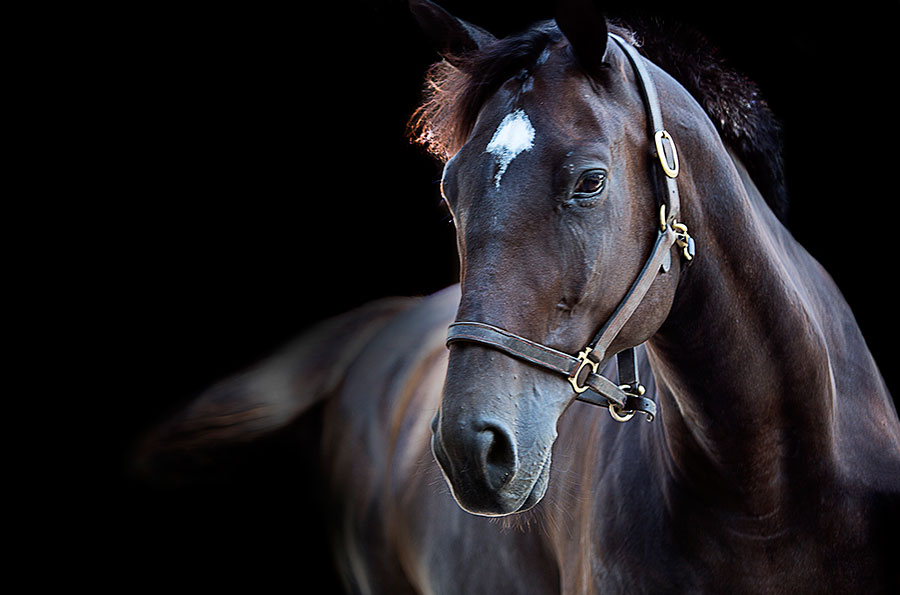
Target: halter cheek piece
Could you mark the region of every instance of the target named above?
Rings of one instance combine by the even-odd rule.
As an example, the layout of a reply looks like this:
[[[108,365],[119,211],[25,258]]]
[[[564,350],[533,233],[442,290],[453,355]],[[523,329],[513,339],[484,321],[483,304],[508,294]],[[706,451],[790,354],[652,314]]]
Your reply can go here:
[[[683,257],[688,261],[693,259],[695,248],[686,226],[676,220],[679,214],[679,197],[675,179],[679,172],[679,162],[674,140],[664,128],[656,90],[637,50],[618,36],[608,34],[625,52],[637,75],[643,95],[653,142],[653,149],[665,175],[665,194],[661,203],[657,238],[650,255],[636,279],[608,321],[602,326],[593,339],[576,357],[535,342],[498,327],[481,322],[457,321],[450,325],[446,345],[461,341],[479,343],[535,365],[566,376],[574,389],[577,400],[608,407],[613,419],[626,422],[638,411],[645,414],[648,422],[656,415],[656,404],[643,396],[645,388],[639,382],[635,348],[626,349],[617,355],[619,383],[615,383],[598,373],[599,363],[604,359],[608,347],[643,299],[660,270],[667,273],[671,264],[670,250],[676,243],[682,250]]]

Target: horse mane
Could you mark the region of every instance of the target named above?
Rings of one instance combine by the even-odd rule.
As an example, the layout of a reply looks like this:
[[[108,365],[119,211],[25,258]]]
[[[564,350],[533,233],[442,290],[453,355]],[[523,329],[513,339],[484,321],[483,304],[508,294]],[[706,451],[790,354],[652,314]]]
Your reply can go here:
[[[769,205],[782,222],[786,221],[788,201],[783,167],[781,127],[754,82],[725,63],[714,46],[699,32],[685,25],[664,23],[657,19],[644,19],[627,25],[621,22],[609,23],[609,30],[632,43],[648,58],[682,84],[704,109],[719,132],[723,141],[741,160]],[[414,113],[409,123],[410,138],[444,162],[459,150],[471,131],[483,105],[506,81],[515,76],[523,81],[542,60],[542,55],[549,46],[562,40],[563,36],[553,21],[544,21],[518,34],[498,40],[487,46],[460,56],[450,56],[430,68],[426,76],[423,102]]]

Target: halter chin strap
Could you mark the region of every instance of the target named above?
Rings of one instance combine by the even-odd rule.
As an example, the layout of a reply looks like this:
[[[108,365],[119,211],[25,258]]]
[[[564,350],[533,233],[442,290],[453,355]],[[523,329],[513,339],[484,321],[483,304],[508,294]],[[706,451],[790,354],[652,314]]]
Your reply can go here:
[[[668,272],[671,264],[671,248],[677,244],[682,250],[683,257],[689,262],[694,256],[694,242],[687,232],[687,227],[677,221],[680,205],[676,180],[680,166],[674,140],[664,128],[657,93],[642,58],[635,48],[616,35],[609,34],[628,57],[636,73],[647,110],[649,131],[653,139],[653,149],[664,174],[665,190],[661,206],[656,239],[650,255],[636,279],[612,315],[598,331],[591,342],[575,357],[484,322],[458,321],[450,325],[446,345],[461,341],[477,343],[491,347],[514,357],[567,377],[580,401],[608,407],[613,418],[619,421],[627,421],[637,412],[645,413],[648,422],[656,415],[656,404],[643,396],[644,389],[639,380],[635,348],[626,349],[617,355],[619,383],[615,383],[598,373],[599,363],[603,361],[610,345],[646,295],[659,272]]]

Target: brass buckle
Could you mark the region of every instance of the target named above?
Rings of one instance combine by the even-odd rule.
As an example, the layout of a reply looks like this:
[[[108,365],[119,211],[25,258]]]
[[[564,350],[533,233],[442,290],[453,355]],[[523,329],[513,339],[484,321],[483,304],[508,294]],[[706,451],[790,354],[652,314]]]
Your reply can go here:
[[[587,357],[592,351],[592,347],[585,347],[585,349],[578,354],[577,358],[580,362],[580,363],[568,380],[572,385],[575,392],[579,394],[584,392],[589,388],[586,384],[579,386],[578,381],[580,375],[583,369],[586,365],[591,367],[592,372],[596,374],[598,370],[599,362],[595,362]]]
[[[664,129],[655,132],[654,140],[659,160],[666,175],[670,178],[676,178],[680,169],[678,155],[674,141],[669,133]],[[669,165],[663,146],[663,140],[667,140],[671,150],[672,162],[672,166]]]
[[[696,253],[695,242],[688,232],[688,229],[686,225],[677,221],[673,220],[671,225],[676,237],[676,244],[683,250],[682,254],[686,260],[691,261]],[[661,205],[659,219],[661,231],[665,232],[667,226],[666,209],[666,204]]]
[[[676,244],[683,249],[683,255],[687,261],[691,261],[695,253],[695,244],[693,238],[689,235],[687,226],[682,223],[674,222],[672,226],[676,234]]]

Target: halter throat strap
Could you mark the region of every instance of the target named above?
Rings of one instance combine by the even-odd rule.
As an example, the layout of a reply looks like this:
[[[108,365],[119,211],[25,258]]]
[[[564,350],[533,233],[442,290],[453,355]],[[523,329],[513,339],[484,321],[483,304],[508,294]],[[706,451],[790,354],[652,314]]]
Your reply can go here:
[[[599,364],[604,360],[610,345],[642,301],[660,271],[668,272],[671,264],[671,248],[676,244],[683,249],[683,256],[689,261],[693,258],[694,244],[683,224],[677,222],[680,206],[676,178],[680,168],[675,143],[664,127],[657,93],[643,59],[634,47],[615,34],[608,35],[624,51],[635,71],[646,110],[648,127],[652,139],[651,158],[660,164],[664,177],[665,191],[661,202],[656,241],[641,271],[611,316],[577,357],[573,356],[525,338],[504,329],[483,322],[457,321],[450,325],[447,340],[448,347],[455,342],[472,342],[487,346],[534,365],[567,377],[580,401],[608,407],[613,418],[619,421],[627,421],[637,412],[644,413],[648,422],[656,415],[656,404],[643,396],[644,389],[639,380],[635,348],[626,349],[617,355],[618,384],[598,373]]]

